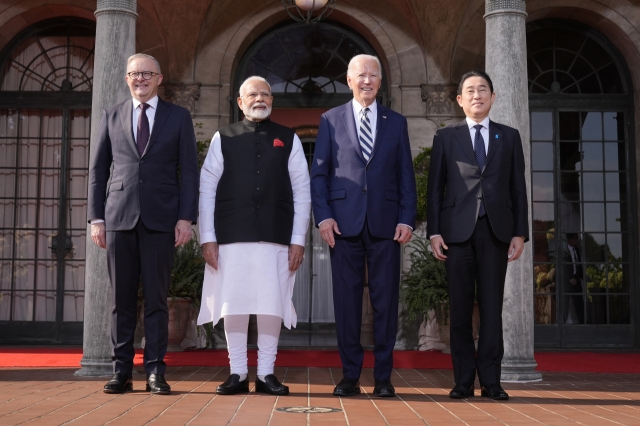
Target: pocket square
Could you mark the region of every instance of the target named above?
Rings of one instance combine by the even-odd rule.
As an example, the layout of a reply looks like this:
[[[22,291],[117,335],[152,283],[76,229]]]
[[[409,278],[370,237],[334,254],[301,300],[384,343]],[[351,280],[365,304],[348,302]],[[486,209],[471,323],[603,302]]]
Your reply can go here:
[[[283,142],[278,138],[276,138],[275,140],[274,138],[273,146],[276,147],[283,147],[285,146]]]

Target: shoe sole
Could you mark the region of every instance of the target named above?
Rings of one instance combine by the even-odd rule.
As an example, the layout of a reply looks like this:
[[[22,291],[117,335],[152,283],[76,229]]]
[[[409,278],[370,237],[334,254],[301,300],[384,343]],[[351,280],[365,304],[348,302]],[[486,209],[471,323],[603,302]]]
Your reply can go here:
[[[487,392],[483,391],[481,393],[482,398],[483,397],[487,397],[493,400],[509,400],[509,396],[508,395],[505,397],[493,397],[489,396]]]
[[[148,384],[146,387],[146,391],[152,393],[150,394],[159,395],[168,395],[172,392],[169,390],[162,390],[152,391]]]
[[[454,396],[450,395],[448,396],[452,399],[465,399],[476,396],[473,394],[469,394],[471,395],[463,396]]]
[[[121,390],[103,389],[103,393],[110,394],[120,394],[128,392],[133,390],[133,386],[131,383],[126,385],[125,386],[123,390]]]
[[[360,388],[356,388],[354,392],[352,393],[336,392],[335,390],[333,393],[334,396],[338,396],[340,397],[344,396],[345,397],[354,396],[361,393],[361,389]]]

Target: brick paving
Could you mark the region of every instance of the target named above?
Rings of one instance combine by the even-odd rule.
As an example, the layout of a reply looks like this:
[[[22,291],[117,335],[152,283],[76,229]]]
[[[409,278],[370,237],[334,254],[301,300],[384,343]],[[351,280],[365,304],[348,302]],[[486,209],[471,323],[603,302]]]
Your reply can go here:
[[[290,396],[278,397],[253,393],[231,396],[217,396],[214,388],[228,377],[228,368],[210,367],[169,367],[166,377],[174,392],[168,396],[152,396],[145,392],[144,375],[134,375],[134,391],[123,395],[106,395],[101,390],[106,378],[78,378],[73,375],[75,369],[11,368],[0,369],[0,425],[146,425],[345,425],[354,426],[403,425],[640,425],[640,375],[631,374],[543,373],[544,381],[534,383],[502,384],[512,397],[508,402],[497,402],[480,397],[477,389],[475,397],[460,401],[447,398],[452,384],[452,371],[397,369],[391,379],[398,393],[398,398],[385,399],[373,397],[372,369],[364,369],[361,381],[364,394],[349,398],[337,398],[331,395],[334,384],[341,379],[341,370],[333,368],[276,368],[276,375],[292,389]],[[329,412],[295,413],[279,411],[288,407],[318,407],[334,409]],[[255,367],[250,372],[250,378],[255,378]]]

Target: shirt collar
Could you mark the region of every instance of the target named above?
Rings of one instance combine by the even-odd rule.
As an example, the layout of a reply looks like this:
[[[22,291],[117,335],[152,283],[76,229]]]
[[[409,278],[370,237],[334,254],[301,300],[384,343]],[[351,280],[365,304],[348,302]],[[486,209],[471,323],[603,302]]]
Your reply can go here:
[[[354,99],[352,99],[352,104],[354,112],[355,117],[359,119],[360,117],[361,112],[364,108],[361,104]],[[377,114],[377,101],[375,101],[370,105],[368,106],[370,113]]]
[[[156,109],[157,109],[158,101],[158,96],[156,95],[148,101],[146,102],[151,108]],[[134,98],[132,98],[133,102],[133,106],[134,110],[138,108],[141,103],[141,102]]]
[[[469,128],[470,129],[472,129],[475,125],[479,124],[483,126],[484,128],[488,129],[489,127],[490,120],[488,116],[479,123],[476,122],[468,117],[466,117],[466,121]]]

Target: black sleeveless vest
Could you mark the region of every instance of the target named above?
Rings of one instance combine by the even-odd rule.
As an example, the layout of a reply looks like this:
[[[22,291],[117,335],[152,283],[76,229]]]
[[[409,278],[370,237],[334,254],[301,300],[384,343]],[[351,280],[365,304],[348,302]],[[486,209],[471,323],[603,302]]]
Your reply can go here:
[[[267,119],[256,123],[245,119],[241,122],[235,123],[220,129],[221,146],[224,163],[224,169],[217,188],[215,206],[214,221],[217,243],[222,244],[241,242],[268,242],[286,245],[290,244],[292,234],[294,212],[292,187],[288,167],[288,162],[293,143],[294,131]]]

